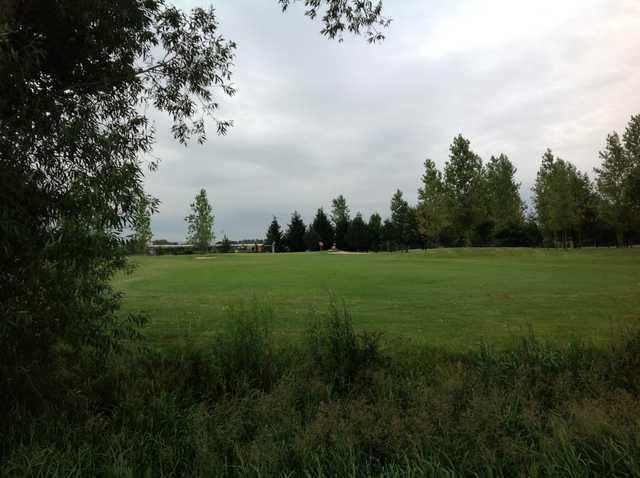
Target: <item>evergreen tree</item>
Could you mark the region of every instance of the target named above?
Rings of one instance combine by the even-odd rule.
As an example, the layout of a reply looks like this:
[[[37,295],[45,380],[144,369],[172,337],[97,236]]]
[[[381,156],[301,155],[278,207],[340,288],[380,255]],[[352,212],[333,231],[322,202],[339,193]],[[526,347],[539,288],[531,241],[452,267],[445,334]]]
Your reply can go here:
[[[451,201],[451,210],[453,222],[459,231],[464,244],[468,246],[472,245],[472,235],[474,227],[485,219],[482,213],[484,205],[481,197],[482,191],[482,159],[470,149],[470,141],[459,135],[451,143],[449,160],[445,166],[445,185]]]
[[[206,251],[210,246],[214,238],[213,228],[214,218],[212,207],[208,200],[206,191],[203,187],[196,196],[194,201],[190,206],[192,212],[184,220],[188,223],[187,242],[194,245],[198,250]]]
[[[316,251],[320,250],[321,237],[315,229],[313,225],[309,225],[305,233],[305,242],[307,250]]]
[[[294,211],[291,218],[291,222],[289,223],[285,237],[286,243],[290,252],[300,252],[306,250],[305,238],[306,228],[301,216],[297,211]]]
[[[347,236],[347,242],[349,250],[358,251],[367,251],[369,248],[369,231],[367,225],[363,219],[361,213],[358,212],[349,225]]]
[[[395,243],[396,247],[404,250],[408,250],[411,238],[411,210],[408,203],[403,197],[403,193],[398,189],[392,197],[390,206],[391,210],[392,240]]]
[[[340,195],[332,200],[332,210],[331,217],[334,225],[335,231],[334,235],[336,247],[339,249],[347,249],[346,237],[348,230],[349,220],[350,222],[349,209],[344,196]]]
[[[319,241],[322,241],[324,249],[329,249],[332,247],[334,240],[334,232],[333,227],[327,216],[324,211],[323,208],[319,208],[315,217],[312,224],[313,229],[319,237]]]
[[[378,251],[382,249],[383,237],[383,228],[381,216],[377,213],[373,213],[370,217],[368,224],[369,240],[369,245],[370,249],[374,251]]]
[[[279,224],[275,215],[268,229],[266,236],[266,243],[270,245],[275,244],[274,248],[276,252],[281,252],[285,244],[284,243],[282,232]]]
[[[425,172],[422,177],[422,186],[418,191],[418,204],[416,213],[420,235],[429,245],[437,245],[440,240],[440,235],[443,229],[449,225],[450,221],[450,214],[449,203],[441,173],[432,160],[428,159],[424,162]]]
[[[393,224],[391,220],[387,218],[384,221],[382,227],[382,250],[390,251],[394,251],[398,248],[398,244],[396,240],[396,229]]]

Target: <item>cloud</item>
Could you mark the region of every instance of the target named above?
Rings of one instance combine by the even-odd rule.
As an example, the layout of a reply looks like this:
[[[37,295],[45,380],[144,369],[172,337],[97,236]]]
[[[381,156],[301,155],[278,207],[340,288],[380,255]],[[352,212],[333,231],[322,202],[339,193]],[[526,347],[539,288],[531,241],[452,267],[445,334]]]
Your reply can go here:
[[[234,119],[235,126],[226,138],[211,136],[204,146],[181,147],[170,139],[166,118],[153,113],[159,137],[154,154],[162,159],[159,170],[147,177],[147,189],[162,201],[160,212],[153,220],[154,236],[172,239],[184,239],[187,207],[201,186],[206,188],[215,208],[217,236],[223,231],[234,239],[262,237],[274,213],[284,225],[295,208],[310,222],[318,206],[328,208],[333,197],[344,193],[353,212],[388,214],[390,196],[398,187],[414,202],[426,156],[442,166],[447,159],[449,142],[458,132],[466,135],[483,159],[504,151],[518,167],[523,195],[527,198],[543,151],[548,147],[590,174],[608,132],[623,129],[630,115],[640,112],[640,5],[634,0],[584,0],[521,2],[502,0],[413,1],[385,2],[386,13],[394,20],[383,44],[371,46],[359,38],[346,37],[344,43],[331,42],[319,35],[319,25],[303,16],[303,5],[295,5],[283,15],[275,2],[236,1],[215,3],[223,34],[239,43],[234,78],[239,94],[222,102],[221,117]],[[188,9],[194,2],[182,2],[177,5]]]

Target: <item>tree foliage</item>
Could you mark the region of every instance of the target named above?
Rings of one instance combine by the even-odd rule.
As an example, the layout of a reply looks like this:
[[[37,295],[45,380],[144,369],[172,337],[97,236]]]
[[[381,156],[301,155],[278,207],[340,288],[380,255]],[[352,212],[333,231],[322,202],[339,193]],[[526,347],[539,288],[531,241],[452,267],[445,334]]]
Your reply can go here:
[[[382,13],[382,1],[377,2],[356,0],[304,0],[305,13],[309,18],[314,19],[320,15],[323,26],[321,33],[332,39],[337,38],[342,41],[345,30],[354,34],[365,34],[368,43],[374,43],[385,39],[381,31],[390,25],[390,20],[384,17]],[[277,0],[284,11],[297,0]]]
[[[214,233],[213,229],[214,221],[213,209],[208,200],[206,190],[202,188],[195,198],[193,203],[190,204],[191,212],[185,219],[188,225],[187,238],[187,242],[194,245],[194,247],[202,251],[206,251],[210,248],[211,244],[214,239]]]
[[[324,249],[328,249],[332,247],[334,240],[334,230],[332,225],[324,211],[323,208],[319,208],[313,221],[312,227],[318,237],[318,241],[322,241]]]
[[[371,250],[376,251],[381,250],[383,246],[383,232],[382,219],[379,213],[373,213],[370,217],[368,223],[369,242],[369,246]]]
[[[2,239],[0,278],[2,285],[0,338],[3,344],[1,361],[12,385],[2,384],[14,393],[19,393],[18,383],[29,385],[46,376],[54,349],[75,351],[91,346],[107,349],[116,342],[118,294],[112,292],[109,280],[114,271],[126,265],[122,253],[123,231],[135,225],[136,215],[146,197],[142,185],[145,168],[156,169],[155,161],[146,161],[155,137],[144,111],[151,106],[170,115],[176,140],[185,143],[192,137],[204,141],[204,118],[211,115],[223,134],[230,123],[217,119],[218,97],[235,93],[230,78],[235,46],[220,35],[214,11],[196,8],[187,14],[159,0],[98,0],[90,2],[60,1],[44,5],[40,2],[9,0],[2,3],[0,46],[0,232]]]
[[[300,214],[296,211],[292,212],[291,220],[286,231],[285,240],[287,246],[291,252],[301,252],[306,250],[305,236],[306,228],[303,220]]]
[[[607,136],[605,149],[600,152],[601,166],[594,169],[597,175],[596,180],[599,197],[599,209],[602,216],[615,230],[618,247],[624,245],[624,238],[638,223],[638,215],[640,211],[640,200],[637,195],[638,190],[636,183],[640,170],[640,115],[635,115],[630,121],[621,140],[620,136],[615,132]]]
[[[441,233],[450,223],[450,205],[441,173],[432,160],[428,159],[424,162],[425,171],[422,177],[422,185],[418,192],[418,204],[416,212],[420,234],[428,244],[435,245],[439,243]]]
[[[350,222],[347,235],[347,243],[349,250],[356,251],[367,251],[369,248],[369,232],[367,224],[364,220],[360,212],[358,212],[354,218]]]
[[[348,249],[347,238],[346,240],[350,219],[350,212],[346,200],[343,195],[340,195],[332,200],[332,209],[331,216],[334,227],[334,236],[336,247],[339,249]]]
[[[143,197],[138,203],[134,213],[132,222],[134,231],[131,237],[131,241],[133,245],[133,250],[137,253],[143,253],[147,252],[147,248],[151,241],[153,236],[151,228],[151,216],[153,212],[157,207],[157,200],[150,197]]]
[[[444,168],[444,181],[451,204],[451,211],[454,223],[460,228],[460,233],[464,244],[468,246],[472,244],[472,235],[474,226],[481,222],[481,209],[484,205],[481,200],[482,188],[482,161],[479,156],[470,149],[470,141],[459,134],[451,143],[449,159]]]
[[[282,232],[279,224],[275,215],[267,231],[266,238],[266,244],[275,244],[275,251],[280,252],[283,250],[284,245],[284,241]]]

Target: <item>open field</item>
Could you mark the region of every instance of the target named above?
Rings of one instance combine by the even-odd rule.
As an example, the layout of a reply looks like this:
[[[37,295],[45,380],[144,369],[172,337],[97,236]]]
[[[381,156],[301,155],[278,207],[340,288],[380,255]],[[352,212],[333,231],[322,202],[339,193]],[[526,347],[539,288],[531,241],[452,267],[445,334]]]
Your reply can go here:
[[[309,325],[311,309],[325,310],[331,294],[346,300],[357,329],[383,332],[387,338],[459,349],[475,345],[481,340],[500,346],[511,342],[511,337],[527,334],[531,326],[536,336],[562,341],[574,336],[598,343],[609,340],[614,330],[637,324],[640,317],[640,248],[622,250],[610,249],[556,250],[534,249],[442,249],[401,254],[334,255],[322,253],[278,254],[234,254],[210,256],[205,259],[194,256],[137,257],[138,269],[131,275],[117,277],[116,287],[126,293],[125,311],[147,311],[150,319],[146,334],[157,344],[174,344],[185,340],[205,345],[224,327],[228,307],[253,297],[271,304],[275,311],[273,330],[276,338],[298,340]]]

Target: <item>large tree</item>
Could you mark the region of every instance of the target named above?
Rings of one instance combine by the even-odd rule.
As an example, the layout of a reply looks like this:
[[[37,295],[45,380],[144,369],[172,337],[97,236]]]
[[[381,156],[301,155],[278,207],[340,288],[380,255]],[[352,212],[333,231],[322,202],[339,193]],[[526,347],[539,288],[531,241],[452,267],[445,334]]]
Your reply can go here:
[[[432,160],[428,159],[424,163],[425,171],[422,177],[422,185],[418,191],[418,204],[416,209],[416,213],[420,234],[427,243],[431,245],[438,245],[441,232],[450,224],[450,205],[441,172],[437,168],[435,164]]]
[[[350,220],[350,212],[346,200],[343,195],[340,195],[332,200],[332,208],[331,217],[334,227],[334,235],[336,247],[339,249],[346,249],[348,245],[347,244],[346,237]]]
[[[630,232],[637,221],[638,205],[639,198],[634,193],[634,183],[635,173],[640,170],[640,115],[633,116],[622,138],[615,132],[607,136],[605,149],[600,152],[601,166],[595,169],[597,189],[599,196],[599,209],[604,220],[611,224],[615,231],[618,246],[624,245],[625,233]]]
[[[322,208],[319,208],[313,221],[312,227],[318,236],[319,240],[323,243],[323,248],[327,249],[331,248],[334,240],[334,230],[332,225],[329,219]]]
[[[405,250],[409,249],[412,237],[412,218],[410,217],[413,212],[408,203],[404,198],[402,191],[398,189],[391,198],[390,206],[391,212],[392,239],[396,247]]]
[[[551,150],[547,148],[538,172],[533,190],[537,218],[546,243],[566,247],[580,242],[586,218],[593,206],[594,197],[591,183],[587,175],[581,172],[571,163],[554,156]]]
[[[294,211],[291,216],[291,220],[287,228],[285,236],[285,240],[290,252],[300,252],[306,250],[305,236],[306,230],[304,222],[300,214],[296,211]]]
[[[473,228],[484,219],[483,214],[484,202],[482,198],[482,159],[470,149],[470,141],[459,134],[453,141],[450,147],[449,161],[445,164],[444,175],[444,180],[448,195],[450,195],[452,219],[461,236],[463,243],[469,247],[472,243]]]
[[[498,157],[492,156],[486,165],[485,172],[485,187],[489,217],[495,225],[496,230],[501,230],[510,225],[521,224],[524,222],[524,205],[519,193],[520,184],[515,178],[517,170],[506,155],[500,154]]]
[[[368,223],[369,241],[369,245],[372,251],[378,251],[382,249],[383,245],[383,228],[381,215],[377,213],[373,213],[370,217]]]
[[[199,250],[204,251],[208,250],[214,238],[214,233],[213,229],[214,221],[214,217],[212,205],[208,201],[206,190],[202,188],[195,198],[193,203],[190,204],[191,212],[185,219],[188,225],[187,238],[187,242],[191,244]]]
[[[278,222],[276,217],[274,216],[272,221],[268,228],[266,236],[266,243],[272,246],[277,253],[283,250],[284,242],[281,227]]]
[[[220,134],[231,124],[216,117],[219,97],[235,93],[230,79],[235,45],[221,36],[214,10],[197,8],[187,13],[160,0],[112,0],[39,2],[30,0],[3,0],[0,11],[0,235],[2,239],[0,277],[0,315],[5,318],[0,325],[2,386],[18,397],[21,383],[29,388],[41,378],[51,377],[45,370],[53,350],[86,350],[89,345],[107,349],[113,342],[119,296],[110,289],[112,273],[125,265],[122,249],[123,231],[130,226],[143,195],[144,170],[156,168],[155,161],[144,162],[155,140],[146,113],[151,107],[167,113],[172,121],[172,133],[178,141],[186,143],[190,137],[205,140],[205,115],[210,117]],[[309,17],[322,10],[323,35],[340,38],[343,31],[366,34],[370,42],[383,38],[378,30],[387,26],[379,5],[353,0],[306,1]],[[283,9],[290,2],[280,0]]]
[[[351,221],[348,229],[347,238],[347,243],[349,250],[356,251],[365,251],[369,249],[369,234],[368,227],[359,211]]]

